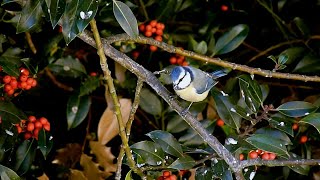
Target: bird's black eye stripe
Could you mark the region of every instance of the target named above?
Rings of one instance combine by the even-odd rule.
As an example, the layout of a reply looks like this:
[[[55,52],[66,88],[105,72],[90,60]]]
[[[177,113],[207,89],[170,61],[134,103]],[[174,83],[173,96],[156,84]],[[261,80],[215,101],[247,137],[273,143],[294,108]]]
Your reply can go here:
[[[176,84],[180,84],[181,81],[182,83],[183,78],[184,79],[187,74],[187,73],[188,72],[184,71],[185,72],[183,77],[179,79],[179,82]]]

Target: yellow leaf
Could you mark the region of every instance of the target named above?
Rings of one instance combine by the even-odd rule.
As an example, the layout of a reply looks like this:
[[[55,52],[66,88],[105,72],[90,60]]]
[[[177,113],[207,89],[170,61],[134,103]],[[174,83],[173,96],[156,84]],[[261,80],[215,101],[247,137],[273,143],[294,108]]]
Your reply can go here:
[[[86,154],[82,154],[80,160],[80,164],[83,168],[84,169],[83,172],[86,178],[92,180],[90,179],[99,180],[105,179],[101,176],[101,174],[100,170],[99,170],[97,165],[93,162],[91,157],[87,156]]]
[[[83,172],[84,171],[80,171],[75,169],[70,169],[70,177],[69,175],[68,180],[88,180],[87,176],[86,178],[85,176]]]
[[[96,156],[98,164],[102,167],[104,168],[104,176],[109,176],[113,174],[111,173],[116,171],[116,164],[113,164],[113,161],[116,157],[112,154],[111,149],[111,147],[106,147],[105,145],[101,145],[98,141],[91,141],[90,140],[89,145],[93,154]]]
[[[44,173],[43,172],[42,176],[36,178],[39,180],[49,180],[48,176]]]
[[[101,117],[100,121],[99,121],[97,133],[98,133],[98,139],[100,143],[104,145],[106,144],[119,133],[119,127],[118,122],[116,116],[111,108],[111,106],[108,106]],[[132,103],[130,99],[127,99],[123,98],[119,100],[121,107],[122,118],[125,125],[128,120],[130,114],[131,108]]]

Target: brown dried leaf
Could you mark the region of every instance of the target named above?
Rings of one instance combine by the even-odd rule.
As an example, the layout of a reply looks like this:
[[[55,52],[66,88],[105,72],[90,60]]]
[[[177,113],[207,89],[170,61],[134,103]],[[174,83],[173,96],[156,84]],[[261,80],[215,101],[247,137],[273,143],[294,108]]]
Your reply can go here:
[[[87,156],[86,154],[82,154],[80,160],[80,164],[83,168],[84,170],[83,172],[86,178],[91,180],[92,179],[96,180],[100,180],[104,179],[100,170],[99,170],[97,165],[93,162],[91,157]]]
[[[110,106],[108,106],[101,117],[100,121],[99,121],[97,133],[98,133],[98,139],[100,143],[104,145],[106,144],[119,133],[119,127],[118,122],[116,116]],[[128,120],[130,114],[131,108],[132,103],[130,99],[127,99],[123,98],[119,100],[121,107],[122,118],[125,125]]]
[[[83,171],[81,171],[74,169],[70,169],[70,175],[68,179],[69,180],[88,180],[88,178],[84,175]]]
[[[190,170],[191,174],[188,180],[195,180],[196,169],[190,169],[189,172]]]
[[[104,175],[108,177],[108,176],[112,175],[112,172],[115,172],[117,167],[117,165],[112,163],[114,162],[113,161],[116,157],[112,154],[111,149],[110,147],[107,147],[103,145],[97,141],[91,141],[90,140],[89,145],[93,154],[95,154],[95,155],[100,166],[104,168]]]
[[[120,84],[124,82],[125,80],[125,76],[126,68],[125,68],[119,64],[117,63],[115,63],[115,74],[116,78],[120,83]]]
[[[57,149],[57,154],[55,158],[52,162],[54,164],[58,164],[62,165],[66,167],[73,168],[77,162],[78,163],[80,160],[80,159],[82,152],[82,146],[76,143],[71,143],[66,145],[66,147],[58,150]]]
[[[213,119],[217,118],[218,114],[217,116],[217,112],[214,106],[214,100],[212,96],[209,98],[209,100],[207,110],[207,119]]]
[[[42,176],[36,178],[39,180],[49,180],[48,176],[44,173],[43,172]]]

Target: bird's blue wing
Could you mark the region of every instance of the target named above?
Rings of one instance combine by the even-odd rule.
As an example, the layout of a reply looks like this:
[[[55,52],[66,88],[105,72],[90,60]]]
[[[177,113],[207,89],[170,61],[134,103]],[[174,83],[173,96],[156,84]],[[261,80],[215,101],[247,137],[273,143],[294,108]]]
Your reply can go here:
[[[197,92],[197,93],[201,94],[209,90],[215,85],[217,84],[217,81],[214,80],[211,76],[211,75],[199,69],[191,67],[188,67],[191,72],[192,70],[193,76],[192,85],[194,86]]]

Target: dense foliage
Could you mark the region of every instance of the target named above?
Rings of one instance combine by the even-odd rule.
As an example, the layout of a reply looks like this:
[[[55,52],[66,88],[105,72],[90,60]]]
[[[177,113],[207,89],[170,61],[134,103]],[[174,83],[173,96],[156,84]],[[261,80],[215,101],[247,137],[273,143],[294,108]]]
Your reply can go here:
[[[272,179],[305,179],[309,176],[319,180],[320,148],[320,101],[318,88],[320,64],[320,23],[320,1],[256,0],[243,1],[237,0],[160,0],[111,1],[107,0],[2,0],[0,8],[0,132],[0,179],[36,178],[41,179],[139,179],[140,175],[152,179]],[[192,105],[187,116],[183,110],[190,104],[175,95],[168,74],[160,73],[155,80],[143,68],[152,72],[171,69],[176,66],[192,66],[208,72],[223,68],[229,71],[210,92],[206,100]],[[105,62],[103,52],[96,49],[95,43],[99,44],[99,33],[102,38],[102,44],[107,58]],[[169,99],[159,85],[157,79],[172,93]],[[181,108],[174,105],[177,99]]]

